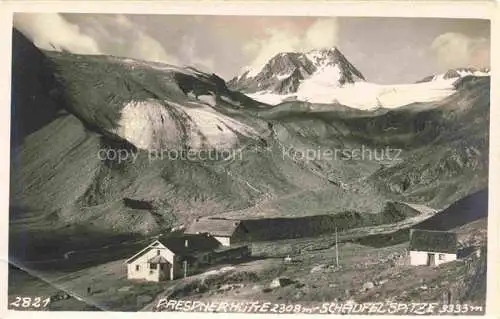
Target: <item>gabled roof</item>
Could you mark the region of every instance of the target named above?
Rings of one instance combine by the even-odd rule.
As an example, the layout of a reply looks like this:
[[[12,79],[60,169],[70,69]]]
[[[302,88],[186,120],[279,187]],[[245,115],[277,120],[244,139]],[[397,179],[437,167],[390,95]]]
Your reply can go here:
[[[125,263],[130,263],[151,250],[152,249],[167,249],[176,255],[185,256],[193,255],[199,253],[211,251],[217,248],[222,244],[213,237],[205,234],[193,235],[189,234],[185,234],[181,236],[166,236],[160,237],[160,239],[155,241],[137,253],[125,261]],[[187,240],[187,246],[185,245]]]
[[[194,221],[185,231],[186,234],[200,234],[207,233],[213,236],[220,236],[229,237],[233,235],[237,228],[241,225],[241,221],[237,220],[226,219],[206,218],[201,218]]]
[[[410,234],[411,234],[409,251],[421,251],[441,253],[457,253],[457,237],[456,233],[443,231],[436,231],[426,230],[412,229]]]
[[[183,256],[190,255],[198,253],[211,251],[219,247],[221,243],[211,236],[204,234],[184,234],[180,236],[175,236],[160,238],[161,242],[165,245],[165,247],[171,251],[175,254]],[[187,242],[187,248],[186,245],[186,240]]]
[[[126,260],[125,263],[129,263],[133,261],[141,256],[150,250],[151,248],[164,249],[166,248],[160,241],[156,240],[155,241],[131,257]]]

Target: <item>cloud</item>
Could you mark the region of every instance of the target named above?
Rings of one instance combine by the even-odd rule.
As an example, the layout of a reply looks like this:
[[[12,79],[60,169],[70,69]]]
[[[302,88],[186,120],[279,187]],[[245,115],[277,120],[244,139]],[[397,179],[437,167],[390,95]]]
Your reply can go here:
[[[95,40],[81,32],[80,28],[76,25],[70,23],[57,13],[14,13],[14,26],[34,43],[34,45],[42,49],[60,51],[65,50],[73,53],[86,54],[100,54],[99,48]]]
[[[78,23],[85,32],[97,41],[105,54],[132,58],[136,59],[174,64],[178,64],[178,59],[172,55],[168,53],[159,41],[152,37],[139,25],[130,20],[126,15],[82,15],[77,18]]]
[[[319,18],[314,21],[307,29],[297,29],[297,26],[289,25],[267,29],[264,37],[255,39],[243,47],[247,54],[255,57],[250,67],[254,69],[261,69],[267,63],[269,59],[281,52],[302,52],[314,49],[329,48],[336,46],[338,42],[338,24],[336,18]]]
[[[180,51],[182,54],[181,61],[183,65],[187,65],[192,66],[202,71],[207,73],[211,73],[215,72],[215,62],[213,58],[201,57],[198,53],[200,51],[196,42],[194,38],[190,36],[184,35],[180,43]]]
[[[304,46],[303,50],[311,49],[326,48],[330,48],[335,46],[338,42],[338,25],[336,19],[318,19],[307,31],[305,37]]]
[[[140,26],[134,23],[126,15],[83,15],[48,13],[16,13],[14,17],[14,26],[29,38],[38,47],[48,50],[67,51],[78,54],[101,54],[119,56],[151,61],[175,64],[179,62],[177,58],[167,53],[161,43],[152,37]]]
[[[437,59],[439,66],[442,70],[447,70],[451,68],[466,67],[475,67],[480,68],[485,67],[489,67],[490,63],[490,43],[487,38],[478,37],[474,38],[460,33],[455,33],[449,32],[440,35],[434,39],[431,45],[431,49]]]
[[[267,32],[266,38],[257,40],[255,40],[244,46],[244,50],[245,50],[255,57],[250,66],[251,68],[260,69],[268,62],[268,60],[278,53],[283,52],[296,51],[296,48],[300,46],[301,39],[298,37],[285,30],[273,29],[268,29]]]

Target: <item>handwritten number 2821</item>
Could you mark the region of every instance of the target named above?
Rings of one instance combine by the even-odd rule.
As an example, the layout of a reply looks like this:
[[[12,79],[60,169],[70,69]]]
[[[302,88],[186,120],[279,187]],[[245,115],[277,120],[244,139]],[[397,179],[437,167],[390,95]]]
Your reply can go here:
[[[50,302],[50,298],[46,298],[42,300],[42,298],[40,297],[24,297],[16,296],[14,301],[10,303],[11,306],[17,308],[45,308]]]

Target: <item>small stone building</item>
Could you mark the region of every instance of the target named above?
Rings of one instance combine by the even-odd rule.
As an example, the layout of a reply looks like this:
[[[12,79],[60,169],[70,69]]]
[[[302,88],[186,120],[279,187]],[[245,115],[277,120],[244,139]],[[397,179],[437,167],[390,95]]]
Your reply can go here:
[[[410,265],[420,265],[437,266],[441,264],[456,260],[458,250],[456,233],[445,231],[424,230],[416,229],[410,229],[410,244],[409,248],[410,254]]]
[[[221,246],[220,242],[208,235],[183,235],[157,240],[126,260],[128,279],[137,279],[157,282],[165,280],[171,280],[183,277],[185,272],[189,274],[199,266],[200,261],[207,259],[209,254]]]
[[[240,220],[236,220],[219,218],[199,218],[189,225],[185,231],[186,234],[207,234],[212,236],[220,242],[224,246],[230,246],[236,243],[241,243],[247,236],[248,231]]]

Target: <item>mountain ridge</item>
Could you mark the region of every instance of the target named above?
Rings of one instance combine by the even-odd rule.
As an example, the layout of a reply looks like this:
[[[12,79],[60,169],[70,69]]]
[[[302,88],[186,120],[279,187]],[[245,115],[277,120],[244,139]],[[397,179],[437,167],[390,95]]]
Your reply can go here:
[[[457,79],[462,78],[468,76],[474,76],[479,77],[486,76],[490,76],[490,68],[478,68],[470,67],[468,68],[453,68],[443,73],[436,73],[432,75],[427,76],[416,82],[417,83],[421,83],[435,81],[453,79]]]
[[[254,93],[258,91],[266,90],[272,93],[282,94],[298,92],[297,91],[302,81],[315,76],[322,76],[321,73],[332,77],[331,81],[336,81],[338,86],[365,80],[364,76],[350,63],[337,47],[332,48],[312,50],[304,52],[285,52],[274,55],[259,71],[255,70],[248,70],[227,82],[230,88],[248,93]]]

